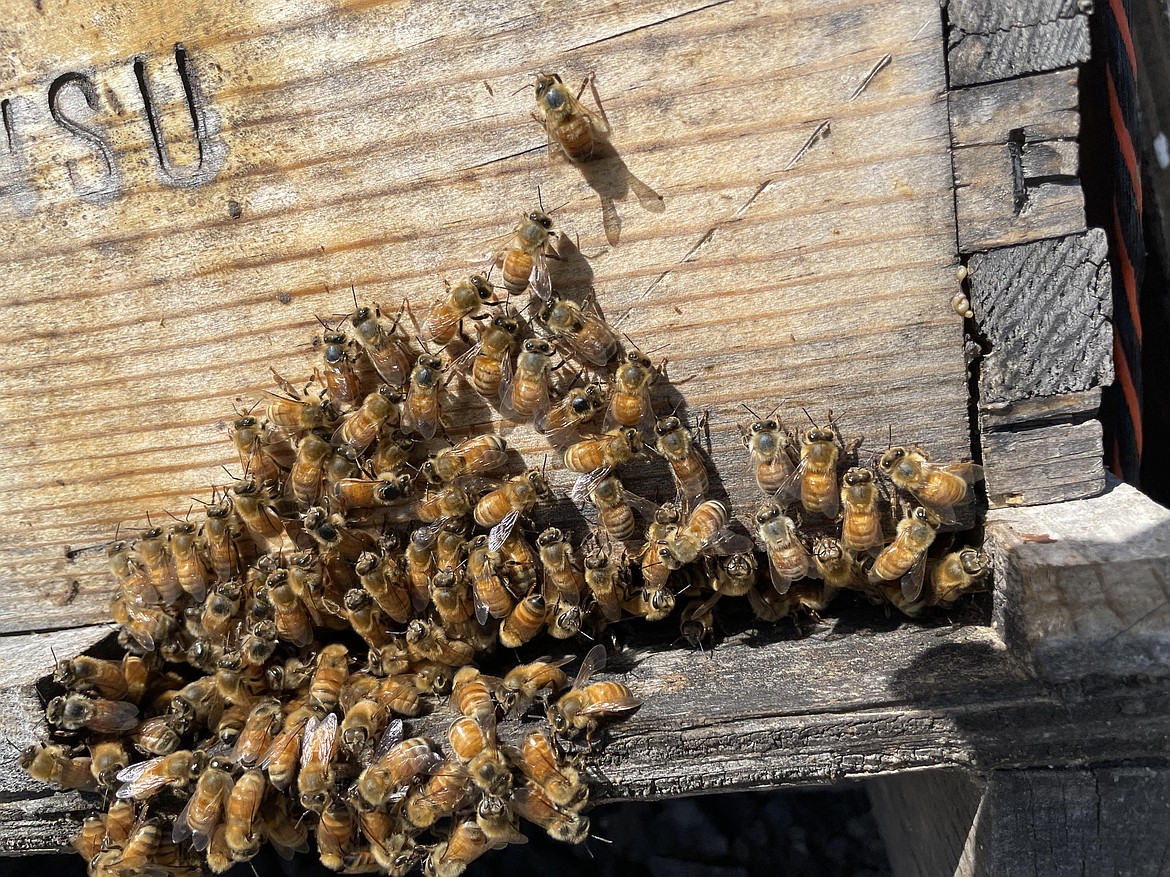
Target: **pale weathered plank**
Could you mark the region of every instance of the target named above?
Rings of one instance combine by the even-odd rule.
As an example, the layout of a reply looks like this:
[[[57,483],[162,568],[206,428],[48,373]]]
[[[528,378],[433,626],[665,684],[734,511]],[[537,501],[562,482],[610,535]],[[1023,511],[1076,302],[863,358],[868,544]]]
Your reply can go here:
[[[1165,674],[1170,664],[1170,635],[1166,624],[1170,611],[1170,513],[1131,487],[1111,480],[1109,491],[1095,498],[1046,506],[990,511],[986,523],[987,538],[995,559],[995,622],[1009,648],[1048,679],[1071,680],[1090,674]]]
[[[968,253],[1084,231],[1083,196],[1079,184],[1076,140],[1079,135],[1077,70],[1061,70],[1055,72],[949,91],[956,195],[956,210],[960,251]]]
[[[952,87],[1003,79],[1080,64],[1088,60],[1090,53],[1088,13],[1092,10],[1092,3],[1081,0],[1029,0],[1007,4],[993,0],[951,0],[945,7],[948,25],[948,63],[949,81]]]
[[[325,5],[209,2],[188,10],[168,4],[104,0],[85,9],[13,4],[0,44],[0,89],[12,135],[0,141],[0,264],[10,279],[2,298],[7,323],[3,445],[9,460],[0,548],[8,583],[0,630],[80,624],[103,618],[107,585],[99,552],[67,556],[67,549],[102,544],[120,521],[134,528],[165,509],[180,514],[226,477],[217,466],[235,463],[223,435],[234,405],[245,408],[269,384],[268,365],[294,377],[311,371],[314,321],[353,308],[348,292],[395,307],[405,297],[424,312],[448,278],[467,271],[541,197],[591,263],[563,266],[566,292],[581,295],[591,282],[606,313],[657,359],[669,358],[669,373],[694,415],[709,408],[714,466],[739,515],[756,505],[736,430],[741,402],[780,413],[793,424],[833,409],[845,432],[923,443],[941,460],[969,457],[960,319],[947,307],[956,259],[940,21],[930,1],[755,4],[648,0],[609,8],[506,1],[469,12],[442,3]],[[530,72],[556,69],[572,80],[594,69],[622,162],[580,171],[545,155],[545,134],[531,119]],[[139,56],[170,160],[163,173],[134,67]],[[180,41],[204,143],[196,150],[174,47]],[[479,404],[449,413],[452,436],[488,420],[492,412]],[[548,448],[526,429],[508,436],[537,462]],[[658,501],[660,471],[649,466],[632,479]],[[830,131],[787,167],[823,120]],[[603,222],[602,199],[613,203],[621,228]],[[673,408],[679,395],[661,391],[655,404]],[[48,91],[54,80],[58,119],[49,113]],[[892,59],[851,99],[886,54]]]

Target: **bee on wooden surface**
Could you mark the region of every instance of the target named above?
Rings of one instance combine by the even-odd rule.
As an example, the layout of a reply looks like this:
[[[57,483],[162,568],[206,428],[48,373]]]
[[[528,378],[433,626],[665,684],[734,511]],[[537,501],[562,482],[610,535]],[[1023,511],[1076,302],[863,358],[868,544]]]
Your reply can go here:
[[[835,588],[848,588],[859,589],[863,580],[860,568],[855,557],[841,540],[827,536],[821,536],[813,544],[812,556],[816,568],[826,585]]]
[[[507,844],[523,844],[527,842],[527,837],[519,831],[518,820],[506,798],[489,795],[483,795],[476,806],[474,819],[494,849]]]
[[[703,642],[710,640],[714,637],[714,605],[724,596],[718,592],[710,597],[691,599],[683,608],[680,614],[679,624],[680,636],[692,649],[701,648]]]
[[[232,752],[231,761],[248,769],[256,764],[267,752],[283,724],[284,718],[281,702],[275,698],[259,700],[250,710]]]
[[[334,643],[325,646],[318,652],[317,665],[309,686],[310,705],[323,712],[331,710],[336,706],[348,676],[348,649],[344,644]]]
[[[892,447],[883,453],[878,465],[882,472],[893,481],[895,485],[935,512],[943,522],[954,522],[952,507],[962,502],[967,496],[969,483],[981,477],[981,468],[971,463],[956,463],[943,466],[932,463],[926,453],[918,448]]]
[[[180,586],[177,573],[168,541],[163,530],[156,527],[144,532],[138,542],[137,548],[154,588],[165,605],[173,606],[184,596],[184,592]]]
[[[325,509],[318,507],[311,507],[304,512],[303,519],[304,528],[321,546],[323,557],[327,559],[330,553],[349,563],[355,562],[361,553],[374,547],[374,539],[365,531],[348,525],[345,517],[339,514],[329,515]]]
[[[599,548],[584,555],[584,577],[586,585],[607,621],[614,622],[620,620],[623,603],[627,600],[628,568],[624,563],[619,563],[607,552]]]
[[[534,590],[517,603],[511,612],[501,622],[498,636],[501,644],[507,648],[517,648],[536,637],[543,627],[547,616],[547,606],[544,596],[538,591]]]
[[[472,594],[468,583],[464,577],[449,569],[438,571],[431,582],[431,597],[443,626],[449,630],[457,630],[460,625],[472,617],[475,611]]]
[[[297,448],[296,456],[288,478],[288,486],[295,500],[302,508],[312,506],[320,499],[326,467],[335,453],[335,447],[315,432],[309,432],[301,440]]]
[[[542,731],[534,730],[525,736],[518,750],[514,750],[516,764],[524,775],[543,790],[550,801],[559,807],[575,810],[583,806],[588,796],[588,787],[574,767],[564,762],[548,737]]]
[[[645,583],[641,590],[633,595],[622,604],[623,610],[631,615],[642,618],[649,622],[659,622],[671,615],[676,605],[676,596],[666,580],[655,580]],[[664,564],[658,563],[657,568],[666,569]]]
[[[755,420],[746,431],[740,426],[743,446],[748,450],[755,479],[761,491],[768,495],[776,495],[790,482],[795,468],[793,459],[796,452],[791,435],[772,417]]]
[[[547,626],[549,635],[557,639],[570,639],[580,633],[585,619],[585,613],[580,603],[562,599],[554,604],[548,613]]]
[[[441,425],[441,412],[439,400],[439,392],[443,386],[442,371],[443,367],[440,359],[424,352],[418,358],[411,372],[401,419],[403,433],[408,435],[416,434],[427,440],[433,438]]]
[[[460,368],[466,369],[471,386],[483,398],[494,401],[499,399],[502,385],[506,379],[510,380],[513,358],[519,345],[523,324],[514,313],[505,310],[484,323],[476,323],[480,341],[457,360]]]
[[[475,786],[485,793],[496,797],[506,795],[511,786],[511,773],[507,760],[497,746],[495,735],[495,719],[494,712],[487,721],[472,716],[464,715],[454,720],[448,728],[448,739],[452,752],[465,766]]]
[[[904,598],[911,603],[917,600],[922,590],[927,552],[934,540],[941,522],[936,514],[926,507],[916,507],[909,510],[906,515],[898,524],[894,542],[884,548],[874,561],[869,573],[869,582],[875,583],[900,579]]]
[[[274,788],[284,791],[292,785],[299,764],[302,742],[309,719],[321,717],[315,707],[306,705],[297,708],[289,712],[280,731],[274,738],[271,744],[257,766],[267,771],[270,783]]]
[[[460,518],[471,513],[475,504],[472,496],[462,484],[456,482],[430,490],[404,510],[401,516],[409,520],[415,520],[430,524],[450,519]],[[435,527],[436,535],[439,529]]]
[[[492,301],[494,296],[494,287],[483,274],[476,274],[452,284],[447,284],[447,296],[434,306],[423,323],[422,332],[424,340],[444,346],[453,340],[462,320],[477,313],[484,305]]]
[[[760,507],[755,516],[758,536],[768,556],[771,581],[778,594],[787,594],[792,582],[808,575],[811,558],[798,533],[792,519],[782,514],[778,506],[770,504]]]
[[[307,646],[315,638],[315,630],[307,607],[297,596],[288,580],[287,572],[283,569],[274,571],[268,580],[268,592],[274,608],[276,633],[278,638],[299,647]]]
[[[138,706],[122,701],[114,701],[103,698],[89,697],[76,692],[52,698],[46,707],[46,718],[49,723],[70,731],[76,731],[87,728],[101,734],[133,730],[138,723]]]
[[[675,415],[658,420],[655,426],[656,444],[658,452],[670,465],[678,493],[689,500],[693,500],[706,494],[708,487],[708,477],[706,465],[689,431]]]
[[[715,590],[723,596],[742,596],[747,594],[757,581],[758,567],[755,554],[749,551],[705,558],[705,564],[709,578]]]
[[[114,855],[109,867],[113,874],[134,874],[142,872],[153,862],[162,842],[162,820],[157,818],[139,819],[119,851],[111,850],[106,851]]]
[[[878,503],[878,490],[872,472],[865,468],[855,467],[847,470],[842,478],[841,501],[843,509],[842,532],[841,540],[844,546],[855,551],[864,551],[882,544],[884,540]]]
[[[584,306],[550,291],[544,298],[537,318],[558,339],[565,342],[577,355],[594,366],[603,367],[612,359],[618,349],[618,342],[614,331],[601,316],[592,297]]]
[[[547,716],[555,736],[573,738],[583,733],[588,744],[601,721],[608,718],[627,716],[639,708],[642,702],[624,684],[614,681],[587,683],[590,676],[604,668],[607,656],[603,646],[597,645],[587,653],[570,690],[548,707]]]
[[[740,553],[751,550],[751,542],[747,537],[734,533],[727,528],[731,516],[723,504],[714,500],[707,500],[695,507],[684,524],[668,534],[663,541],[666,552],[662,557],[664,563],[671,569],[677,569],[697,559],[700,555]]]
[[[600,469],[611,469],[634,458],[643,452],[644,446],[641,435],[635,427],[613,429],[601,436],[583,439],[567,447],[564,452],[564,463],[567,468],[575,472],[588,474]]]
[[[418,619],[414,619],[408,625],[405,639],[418,655],[450,667],[461,667],[472,662],[475,656],[475,647],[468,642],[449,636],[441,626]]]
[[[89,816],[84,819],[78,831],[69,841],[70,846],[87,862],[92,861],[102,850],[107,835],[104,814],[100,816]]]
[[[488,618],[503,618],[511,612],[516,602],[501,576],[496,572],[489,556],[488,537],[481,534],[469,543],[467,569],[471,583],[474,608],[476,619],[481,625],[486,624]]]
[[[59,744],[44,745],[40,744],[32,744],[21,751],[18,760],[21,767],[33,778],[41,782],[54,784],[63,789],[77,789],[93,792],[98,786],[98,779],[94,776],[92,757],[76,756],[70,748]]]
[[[114,541],[107,546],[106,554],[108,567],[121,590],[129,600],[144,606],[157,604],[161,599],[151,580],[150,575],[141,556],[127,541]]]
[[[129,690],[121,664],[112,661],[82,655],[57,663],[53,677],[54,681],[73,691],[95,691],[105,698],[116,701],[124,700],[128,694]]]
[[[515,789],[512,794],[512,806],[520,816],[537,825],[555,839],[567,843],[575,844],[583,842],[588,836],[590,823],[588,818],[582,814],[561,809],[552,802],[544,788],[529,779],[523,786]]]
[[[399,406],[404,399],[400,389],[383,383],[376,391],[369,394],[362,400],[360,407],[346,415],[332,437],[332,442],[345,444],[360,453],[366,451],[378,437],[384,426],[397,426],[400,415]]]
[[[324,380],[329,399],[339,408],[348,409],[358,405],[363,397],[363,392],[360,380],[353,367],[354,357],[350,351],[351,343],[347,335],[339,330],[327,328],[321,337],[323,362]]]
[[[273,429],[263,426],[254,416],[246,415],[233,421],[229,434],[239,458],[241,469],[249,475],[259,481],[281,478],[288,464],[287,454],[272,448],[277,441]]]
[[[536,415],[534,424],[537,431],[547,436],[550,443],[557,448],[563,448],[579,437],[578,430],[606,406],[606,392],[600,384],[594,382],[581,387],[571,388],[564,398],[544,411]]]
[[[238,580],[221,581],[208,596],[203,605],[201,616],[201,624],[208,637],[223,643],[226,639],[229,631],[238,621],[243,608],[243,586]]]
[[[460,877],[471,863],[480,857],[492,847],[483,831],[474,820],[465,820],[453,826],[446,840],[441,841],[431,848],[423,867],[424,877]]]
[[[230,762],[213,756],[198,779],[193,793],[185,806],[176,818],[173,831],[173,839],[177,844],[191,837],[193,847],[198,850],[205,850],[223,817],[234,786]]]
[[[598,469],[599,478],[593,484],[589,481],[582,483],[581,489],[588,488],[588,494],[598,513],[598,524],[610,539],[617,542],[624,542],[633,538],[638,530],[633,508],[630,502],[632,495],[625,490],[619,478],[607,469]]]
[[[567,684],[566,674],[560,668],[573,660],[572,655],[558,660],[543,658],[512,668],[504,677],[501,684],[503,694],[501,702],[506,712],[524,715],[538,698],[545,698],[562,690]]]
[[[939,560],[930,573],[931,599],[934,605],[953,603],[965,594],[982,589],[984,581],[991,570],[989,557],[981,552],[969,547],[949,554]]]
[[[356,793],[371,807],[380,807],[388,801],[397,789],[421,776],[429,774],[443,762],[443,756],[434,750],[429,742],[421,737],[402,739],[403,729],[401,720],[394,720],[382,735],[371,763],[363,769],[355,784]]]
[[[420,470],[424,478],[433,485],[449,484],[462,477],[489,473],[504,466],[508,459],[506,442],[501,436],[486,434],[465,439],[455,446],[430,455],[423,463]]]
[[[344,867],[345,858],[357,848],[354,839],[356,824],[356,815],[353,809],[346,801],[339,799],[331,799],[324,807],[319,816],[316,832],[317,853],[322,865],[330,870],[341,871]]]
[[[802,506],[808,512],[822,514],[830,518],[837,517],[841,496],[837,478],[837,464],[844,445],[831,420],[828,427],[812,427],[803,433],[801,439],[801,460],[796,475],[799,480]]]
[[[278,385],[288,396],[273,395],[266,409],[266,418],[276,432],[294,441],[313,430],[331,430],[341,415],[327,398],[323,389],[314,399],[296,390],[291,384],[270,368]]]
[[[364,468],[378,476],[387,473],[397,473],[410,470],[410,460],[413,450],[417,444],[417,440],[403,434],[399,428],[383,431],[373,452],[369,457]]]
[[[436,766],[425,782],[412,788],[405,798],[403,814],[408,822],[417,829],[424,829],[451,815],[467,803],[473,785],[465,767],[455,757],[449,757]]]
[[[206,543],[198,534],[196,525],[188,522],[180,522],[171,528],[170,540],[173,559],[180,586],[194,601],[201,601],[205,598],[210,581],[210,571],[204,557],[206,550]]]
[[[609,404],[605,421],[607,429],[614,426],[629,427],[639,426],[643,420],[652,416],[650,388],[657,375],[650,359],[637,349],[628,351],[623,362],[618,366],[614,375]]]
[[[355,312],[349,320],[354,328],[355,339],[381,378],[392,387],[401,387],[409,376],[414,359],[414,355],[405,339],[397,332],[402,312],[387,326],[378,308],[357,307],[355,296]]]
[[[401,571],[396,562],[387,560],[374,552],[363,552],[355,563],[355,573],[359,576],[362,586],[371,596],[384,613],[397,623],[402,624],[409,620],[412,610],[410,594],[401,577]]]
[[[548,528],[537,537],[537,547],[539,552],[546,589],[546,598],[550,592],[556,594],[559,602],[578,605],[585,588],[584,574],[577,561],[571,545],[565,535],[558,528]]]
[[[285,535],[285,530],[283,522],[271,507],[264,493],[254,479],[248,478],[233,485],[232,491],[235,495],[233,505],[254,541],[259,546],[274,550],[279,547]]]
[[[539,117],[547,132],[550,148],[554,142],[571,162],[580,163],[588,161],[593,155],[596,144],[608,136],[610,129],[603,115],[601,121],[581,104],[579,98],[586,85],[592,85],[592,73],[586,80],[576,97],[557,74],[541,73],[535,81],[535,95]]]
[[[123,742],[115,737],[92,741],[89,743],[91,775],[100,787],[109,791],[113,791],[116,784],[116,775],[129,765],[129,756]]]
[[[511,420],[519,422],[531,420],[549,408],[550,373],[553,367],[554,349],[550,343],[542,339],[529,339],[523,342],[512,376],[501,383],[501,412]]]
[[[186,786],[195,781],[206,765],[208,756],[202,751],[181,750],[173,753],[133,764],[118,773],[116,779],[124,784],[115,794],[118,799],[146,800],[168,786],[178,789]]]
[[[514,529],[498,552],[491,552],[490,559],[497,572],[504,576],[510,590],[514,595],[526,594],[536,582],[539,559],[539,552],[518,529]]]
[[[204,530],[213,571],[222,583],[238,576],[251,561],[255,553],[250,537],[245,536],[244,526],[228,497],[207,507]]]
[[[360,478],[350,478],[339,480],[330,486],[330,495],[337,507],[343,514],[353,510],[372,509],[392,506],[401,501],[409,499],[414,491],[414,478],[407,472],[383,472],[376,479]]]
[[[360,588],[354,588],[346,592],[343,606],[345,615],[354,631],[365,641],[370,648],[377,649],[385,645],[389,638],[386,621],[379,608],[368,591]]]
[[[494,257],[496,265],[501,268],[504,286],[512,293],[521,293],[529,286],[530,278],[534,288],[539,291],[548,286],[546,254],[552,238],[557,234],[553,229],[553,219],[541,210],[533,210],[524,216],[515,228],[508,245]]]
[[[301,806],[319,814],[323,812],[331,797],[333,786],[333,759],[337,743],[337,715],[329,711],[323,718],[315,716],[308,719],[301,741],[300,767],[297,779],[297,788]]]
[[[261,825],[258,817],[267,786],[267,781],[262,771],[254,768],[243,773],[235,783],[228,797],[224,820],[226,845],[233,861],[244,861],[258,854],[262,839]]]
[[[367,746],[379,738],[390,718],[389,711],[384,705],[374,699],[362,699],[346,710],[340,729],[341,746],[346,752],[355,755],[363,751]]]
[[[474,508],[473,514],[476,523],[481,526],[491,527],[488,544],[489,550],[496,551],[504,544],[521,516],[531,510],[537,503],[548,499],[551,495],[551,490],[542,470],[528,469],[508,480],[505,484],[481,498]]]

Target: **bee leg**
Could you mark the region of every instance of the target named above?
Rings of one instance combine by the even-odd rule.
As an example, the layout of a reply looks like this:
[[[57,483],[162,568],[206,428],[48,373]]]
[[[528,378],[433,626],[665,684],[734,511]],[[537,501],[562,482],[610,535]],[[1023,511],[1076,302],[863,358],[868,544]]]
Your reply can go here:
[[[602,120],[605,126],[601,133],[607,136],[612,132],[612,127],[605,112],[600,96],[595,84],[595,72],[591,70],[583,81],[577,96],[579,100],[586,86],[590,88],[592,96],[598,108]]]

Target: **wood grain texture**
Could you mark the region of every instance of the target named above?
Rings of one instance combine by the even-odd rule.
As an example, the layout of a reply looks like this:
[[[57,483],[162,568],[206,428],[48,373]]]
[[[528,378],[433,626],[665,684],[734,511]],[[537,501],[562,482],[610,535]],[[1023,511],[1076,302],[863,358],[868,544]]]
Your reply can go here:
[[[1073,0],[1028,0],[1007,4],[993,0],[951,0],[946,5],[948,28],[948,65],[949,81],[952,87],[988,82],[1077,65],[1088,60],[1090,53],[1088,13],[1093,6]]]
[[[1078,421],[1035,424],[1027,428],[981,433],[981,446],[988,504],[994,508],[1049,504],[1096,496],[1106,488],[1105,472],[1102,460],[1102,427],[1094,412],[1087,412]]]
[[[1133,488],[1110,480],[1110,490],[1095,498],[1030,508],[1004,509],[989,511],[986,523],[987,539],[995,560],[995,622],[1009,648],[1047,679],[1072,680],[1088,674],[1166,674],[1170,668],[1170,513]]]
[[[81,624],[104,618],[108,584],[98,552],[67,558],[66,549],[102,544],[120,521],[132,530],[166,509],[181,515],[234,465],[225,424],[269,386],[268,365],[293,378],[309,373],[314,320],[352,309],[349,290],[393,308],[405,297],[424,313],[443,287],[501,241],[540,192],[564,233],[591,261],[560,266],[570,296],[594,286],[605,313],[667,369],[692,414],[710,409],[713,466],[738,515],[757,506],[736,427],[742,401],[796,423],[833,409],[845,432],[920,442],[942,460],[970,457],[961,322],[948,307],[956,260],[941,25],[930,1],[760,4],[751,1],[647,0],[603,8],[510,0],[471,12],[440,3],[277,4],[212,0],[188,11],[169,4],[105,0],[81,13],[47,0],[44,13],[19,5],[0,40],[0,82],[13,132],[0,156],[0,266],[20,283],[5,285],[4,447],[10,461],[0,545],[7,586],[0,631]],[[559,70],[569,81],[595,70],[621,161],[580,170],[545,155],[545,133],[530,119],[532,70]],[[449,412],[451,436],[489,420],[491,411],[478,405]],[[548,447],[525,429],[508,438],[538,462]],[[148,83],[166,160],[154,140],[139,81]],[[633,479],[660,501],[661,470],[648,467]],[[830,131],[785,170],[815,128],[827,119]],[[886,54],[893,58],[854,100],[849,98]],[[182,81],[173,46],[181,41],[189,75]],[[47,92],[55,82],[59,121],[48,112]],[[661,392],[656,405],[673,408],[679,397]]]
[[[1060,71],[949,91],[960,252],[970,253],[1079,232],[1086,228],[1078,174],[1077,139],[1079,135],[1077,71]]]
[[[929,627],[891,621],[887,628],[863,635],[845,618],[798,639],[787,626],[734,636],[705,653],[636,646],[611,656],[612,666],[598,678],[619,678],[646,702],[630,720],[612,725],[589,773],[594,783],[593,800],[658,799],[692,794],[870,778],[920,768],[957,767],[982,771],[1050,765],[1089,764],[1102,759],[1170,758],[1166,716],[1170,714],[1170,681],[1162,678],[1088,680],[1056,687],[1030,677],[989,627]],[[18,790],[9,800],[20,806],[0,807],[0,852],[51,850],[64,843],[71,829],[65,815],[79,798],[48,794],[39,786],[37,798]],[[443,712],[409,723],[410,732],[441,738],[452,715]],[[9,788],[29,785],[12,762],[0,764]],[[10,701],[29,693],[8,688]],[[510,726],[504,723],[499,732],[507,740]]]

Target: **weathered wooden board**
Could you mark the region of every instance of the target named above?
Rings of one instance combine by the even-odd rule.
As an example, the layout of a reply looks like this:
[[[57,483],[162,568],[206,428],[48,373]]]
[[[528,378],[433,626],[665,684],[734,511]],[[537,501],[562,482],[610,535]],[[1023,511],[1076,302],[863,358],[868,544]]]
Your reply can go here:
[[[0,47],[0,87],[7,137],[0,139],[0,269],[5,274],[4,447],[9,463],[0,519],[0,566],[7,576],[0,631],[80,624],[103,618],[107,582],[98,552],[68,558],[66,549],[103,543],[120,521],[132,528],[166,509],[180,514],[225,477],[218,464],[232,462],[225,424],[269,384],[268,365],[292,377],[309,373],[314,320],[352,309],[349,290],[394,307],[406,296],[424,312],[448,278],[466,272],[542,195],[566,236],[590,256],[591,276],[572,270],[571,296],[592,283],[605,310],[631,337],[661,360],[694,413],[709,409],[714,462],[739,514],[755,507],[736,430],[741,401],[797,422],[833,409],[845,432],[923,442],[940,460],[969,457],[961,322],[948,307],[956,259],[941,25],[932,1],[760,4],[752,1],[650,0],[600,7],[506,0],[470,11],[439,3],[204,2],[195,7],[116,0],[78,6],[8,3]],[[545,132],[531,120],[531,71],[595,72],[622,161],[580,171],[545,154]],[[478,406],[449,414],[453,433],[491,414]],[[621,240],[608,242],[601,200],[617,211]],[[520,430],[510,438],[541,459],[545,444]],[[823,120],[829,132],[788,166]],[[887,54],[892,60],[852,97]]]

